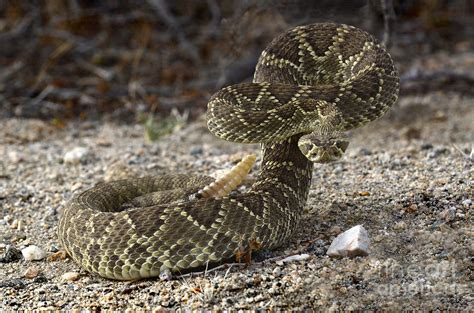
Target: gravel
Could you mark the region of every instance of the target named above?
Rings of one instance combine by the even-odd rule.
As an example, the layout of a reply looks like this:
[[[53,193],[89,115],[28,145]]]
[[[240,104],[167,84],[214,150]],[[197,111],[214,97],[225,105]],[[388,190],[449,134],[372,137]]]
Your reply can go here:
[[[143,126],[93,122],[68,124],[65,128],[56,128],[44,121],[12,119],[0,121],[5,126],[0,129],[0,191],[0,255],[4,255],[0,264],[0,311],[14,311],[21,309],[59,309],[116,310],[144,308],[154,310],[178,309],[295,310],[318,308],[326,310],[373,309],[397,310],[406,309],[457,309],[472,310],[473,236],[473,162],[469,158],[474,140],[473,98],[440,92],[422,97],[403,97],[397,106],[382,119],[351,133],[352,143],[343,159],[332,164],[315,166],[313,182],[302,224],[288,243],[277,250],[259,252],[249,266],[228,266],[201,274],[172,279],[158,279],[130,282],[109,281],[85,272],[70,259],[57,256],[59,247],[56,231],[59,217],[67,200],[76,192],[82,191],[108,179],[120,178],[123,173],[139,173],[156,174],[188,172],[208,174],[229,168],[245,154],[258,151],[258,145],[243,145],[228,143],[209,134],[203,121],[198,121],[153,143],[145,142]],[[331,243],[340,232],[362,223],[371,236],[370,256],[334,259],[324,255]],[[47,257],[39,261],[26,262],[13,253],[32,245],[41,246]],[[63,155],[77,147],[86,148],[91,154],[83,161],[67,163]],[[307,255],[291,262],[280,261],[294,255]],[[258,170],[254,168],[248,181],[254,179]],[[407,127],[417,131],[406,132]]]

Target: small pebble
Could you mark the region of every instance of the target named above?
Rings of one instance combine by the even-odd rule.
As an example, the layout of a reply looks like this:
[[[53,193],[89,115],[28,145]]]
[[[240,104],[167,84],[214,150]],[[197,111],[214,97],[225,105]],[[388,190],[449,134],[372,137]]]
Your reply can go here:
[[[383,164],[387,164],[391,161],[392,157],[391,156],[388,152],[383,152],[385,153],[380,154],[378,157],[382,165]]]
[[[23,257],[26,261],[41,260],[46,257],[46,252],[39,247],[34,245],[31,245],[21,250]]]
[[[71,187],[71,191],[74,192],[82,188],[83,184],[82,186],[82,183],[78,182],[74,184]]]
[[[36,267],[30,267],[25,271],[24,276],[24,277],[28,279],[32,279],[38,276],[39,272],[39,269]]]
[[[21,260],[22,255],[21,251],[13,246],[9,245],[7,245],[6,248],[6,250],[3,256],[0,257],[0,263],[9,263]]]
[[[404,230],[402,229],[406,228],[406,223],[403,221],[399,221],[401,222],[397,222],[394,226],[394,229],[397,230]]]
[[[101,300],[105,302],[108,302],[112,300],[114,296],[114,292],[112,291],[106,294],[101,297]]]
[[[336,237],[330,246],[326,254],[333,257],[347,257],[364,256],[368,255],[370,241],[367,230],[361,225],[357,225],[348,230]]]
[[[408,213],[413,213],[417,211],[418,209],[418,208],[417,204],[410,204],[410,205],[404,208],[404,210]]]
[[[433,145],[430,143],[424,143],[423,145],[422,143],[421,149],[424,150],[428,150],[433,148]]]
[[[429,159],[433,159],[436,158],[441,155],[450,151],[447,148],[443,147],[438,147],[428,153],[428,155],[427,155]]]
[[[97,141],[97,145],[99,146],[106,147],[110,147],[112,145],[110,141],[106,141],[108,140],[102,138],[98,138]]]
[[[172,278],[172,274],[170,270],[166,268],[161,271],[159,276],[160,280],[165,281],[170,281]]]
[[[52,254],[48,257],[48,261],[52,262],[60,260],[65,260],[67,258],[67,254],[65,250],[60,250]]]
[[[365,148],[360,148],[359,150],[359,154],[363,156],[367,156],[372,154],[372,153],[369,149]]]
[[[76,147],[71,150],[65,153],[63,159],[65,163],[70,164],[78,164],[85,161],[89,155],[89,151],[87,148],[83,147]]]
[[[444,210],[440,213],[440,217],[446,221],[447,222],[454,220],[456,216],[456,209],[455,207],[451,207],[449,208]]]
[[[273,271],[273,275],[276,277],[279,277],[281,274],[281,268],[279,267],[275,267]]]
[[[58,212],[57,213],[57,208],[55,207],[48,207],[47,210],[47,215],[50,216],[56,216]]]
[[[25,160],[25,159],[24,155],[17,151],[9,151],[8,154],[8,156],[10,160],[13,164],[17,164]]]
[[[283,259],[278,262],[277,263],[277,264],[288,263],[288,262],[301,261],[305,260],[309,258],[309,254],[300,254],[298,255],[294,255],[287,257]]]
[[[15,220],[14,219],[10,225],[10,228],[13,229],[21,230],[21,221],[20,221],[16,219]]]
[[[5,215],[3,219],[6,223],[9,223],[14,220],[13,216],[7,215]]]
[[[203,148],[199,146],[198,146],[191,148],[191,149],[189,153],[194,156],[197,156],[202,154],[203,152]]]
[[[462,205],[467,208],[469,208],[472,203],[472,200],[470,199],[466,199],[462,201]]]
[[[334,171],[335,174],[339,174],[343,172],[344,170],[344,168],[339,164],[335,166],[333,171]]]
[[[340,227],[336,225],[334,226],[332,226],[328,231],[329,234],[332,235],[336,236],[337,235],[341,233],[342,231],[341,227]]]
[[[61,278],[66,281],[75,281],[80,278],[80,274],[76,272],[66,272],[68,273],[64,273]]]

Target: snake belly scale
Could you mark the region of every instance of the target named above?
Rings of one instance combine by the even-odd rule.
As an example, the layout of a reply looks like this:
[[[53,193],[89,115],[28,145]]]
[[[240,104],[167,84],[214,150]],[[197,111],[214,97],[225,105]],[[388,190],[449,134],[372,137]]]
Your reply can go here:
[[[211,177],[195,175],[175,175],[135,178],[100,184],[73,197],[67,204],[60,219],[58,232],[60,242],[72,258],[86,270],[111,279],[130,280],[157,276],[164,270],[178,273],[225,261],[233,257],[242,246],[254,241],[263,249],[272,249],[285,243],[297,227],[307,200],[314,162],[325,162],[340,156],[347,145],[340,144],[316,149],[310,147],[311,141],[321,144],[348,130],[364,125],[384,114],[397,99],[399,86],[398,74],[388,53],[372,36],[361,30],[347,25],[328,23],[319,23],[294,28],[278,37],[263,51],[257,64],[253,82],[226,87],[217,92],[208,102],[208,127],[212,133],[226,140],[247,143],[262,143],[263,161],[256,181],[246,193],[216,198],[187,198],[214,182]]]

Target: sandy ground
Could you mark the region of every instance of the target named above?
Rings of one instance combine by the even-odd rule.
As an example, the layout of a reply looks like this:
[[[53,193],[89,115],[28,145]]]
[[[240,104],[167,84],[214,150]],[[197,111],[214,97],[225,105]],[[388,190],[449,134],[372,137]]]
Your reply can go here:
[[[31,308],[69,309],[84,308],[89,310],[137,308],[160,310],[196,309],[266,309],[279,310],[316,308],[323,309],[456,309],[473,310],[473,190],[474,98],[457,93],[432,92],[419,96],[406,96],[382,119],[351,133],[352,141],[346,154],[339,162],[315,166],[313,182],[303,222],[287,245],[276,251],[262,253],[247,267],[235,266],[194,276],[162,281],[158,279],[133,282],[109,281],[84,272],[69,259],[51,260],[50,256],[60,248],[56,232],[59,217],[66,202],[75,193],[93,186],[120,167],[136,173],[192,172],[208,174],[230,167],[248,152],[258,152],[258,146],[227,143],[209,134],[203,121],[197,121],[153,143],[145,142],[143,126],[93,122],[71,123],[61,130],[39,120],[0,119],[0,255],[10,246],[21,249],[29,245],[37,245],[47,252],[47,257],[34,263],[21,260],[0,262],[0,309],[10,311]],[[369,257],[334,259],[324,255],[336,234],[361,223],[368,231],[372,242]],[[90,153],[83,163],[73,165],[63,162],[64,154],[76,147],[87,147]],[[302,261],[280,262],[283,257],[302,253],[310,255]],[[63,280],[62,274],[76,271],[81,274],[76,281]],[[251,174],[257,174],[258,166]]]

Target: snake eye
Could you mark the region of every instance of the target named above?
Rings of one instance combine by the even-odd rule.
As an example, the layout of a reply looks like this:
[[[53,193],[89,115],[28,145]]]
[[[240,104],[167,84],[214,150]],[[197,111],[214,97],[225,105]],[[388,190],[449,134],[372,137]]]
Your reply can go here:
[[[320,150],[320,148],[311,143],[300,143],[299,145],[299,149],[304,156],[310,160],[314,162],[314,159],[318,157],[317,156]]]

